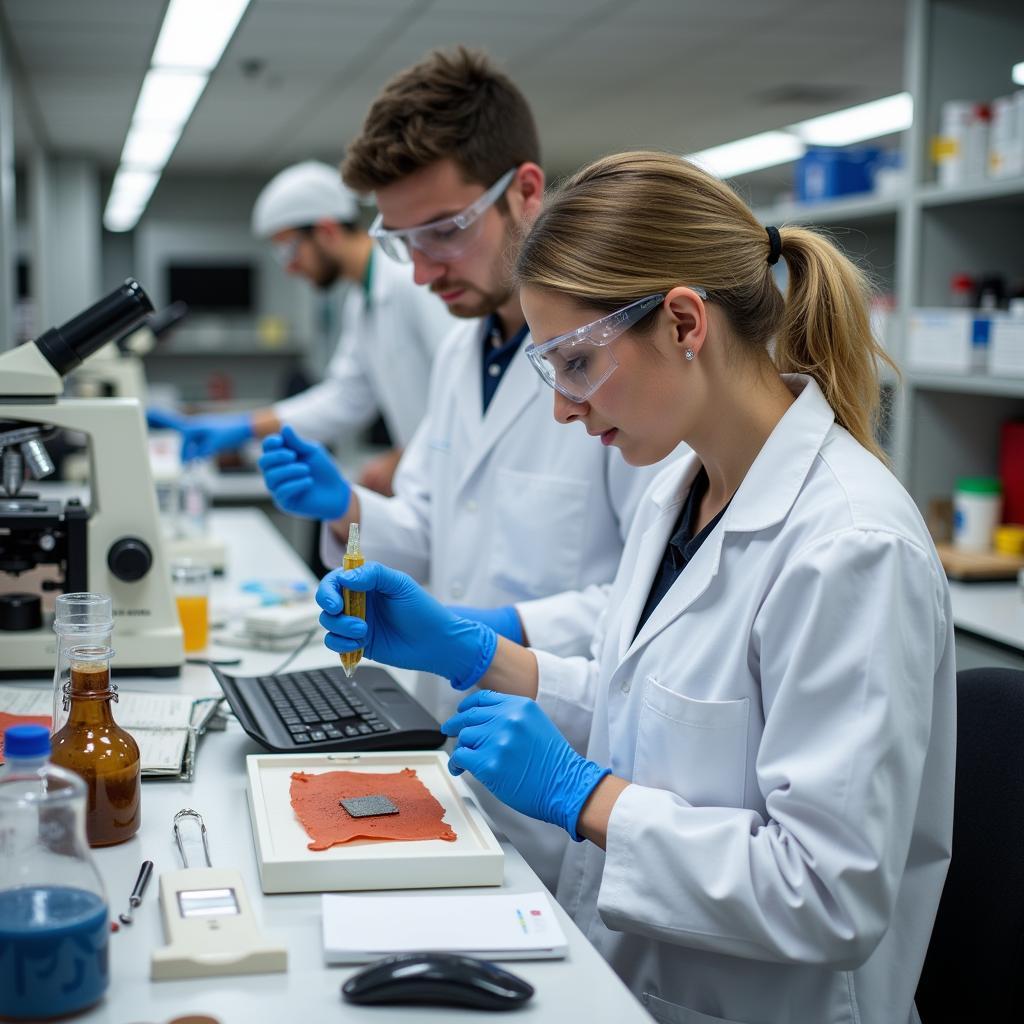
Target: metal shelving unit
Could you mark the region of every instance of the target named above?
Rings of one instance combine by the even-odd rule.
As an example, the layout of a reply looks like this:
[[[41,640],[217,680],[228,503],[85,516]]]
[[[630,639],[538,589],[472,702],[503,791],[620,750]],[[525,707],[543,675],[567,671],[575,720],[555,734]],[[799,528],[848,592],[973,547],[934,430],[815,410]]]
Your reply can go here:
[[[924,511],[931,499],[951,495],[957,476],[996,472],[1000,423],[1009,418],[1024,418],[1024,379],[978,373],[959,375],[910,371],[904,365],[906,323],[912,309],[949,305],[949,282],[954,273],[986,274],[997,270],[1024,280],[1024,177],[980,181],[953,188],[938,186],[929,153],[931,139],[938,131],[941,105],[949,99],[989,99],[1013,91],[1009,68],[1024,56],[1024,5],[1018,0],[908,0],[905,81],[914,100],[915,120],[902,140],[909,185],[903,195],[852,197],[811,205],[779,204],[754,211],[764,224],[804,224],[823,228],[896,297],[897,308],[889,317],[884,346],[903,368],[901,379],[884,381],[892,393],[891,421],[886,424],[886,438],[897,474]]]

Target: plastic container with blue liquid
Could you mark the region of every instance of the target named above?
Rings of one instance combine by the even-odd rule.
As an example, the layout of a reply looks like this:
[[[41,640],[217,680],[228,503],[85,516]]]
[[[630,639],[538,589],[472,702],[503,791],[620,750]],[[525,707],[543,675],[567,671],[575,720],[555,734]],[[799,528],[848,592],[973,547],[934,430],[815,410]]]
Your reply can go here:
[[[42,726],[27,725],[10,728],[4,734],[4,764],[0,769],[0,1019],[38,1020],[68,1016],[100,1001],[108,986],[109,911],[103,885],[91,856],[85,834],[86,786],[77,776],[49,763],[50,736]]]

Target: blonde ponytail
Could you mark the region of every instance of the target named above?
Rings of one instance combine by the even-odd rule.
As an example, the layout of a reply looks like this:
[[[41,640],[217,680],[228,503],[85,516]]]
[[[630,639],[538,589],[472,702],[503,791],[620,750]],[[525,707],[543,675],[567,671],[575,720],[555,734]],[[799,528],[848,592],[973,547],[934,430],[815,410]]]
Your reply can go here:
[[[879,362],[893,365],[871,336],[868,318],[868,288],[864,276],[828,239],[804,228],[783,227],[779,234],[790,277],[788,296],[783,300],[768,260],[775,254],[768,232],[726,184],[678,157],[656,152],[633,152],[602,158],[576,174],[551,198],[520,248],[515,271],[520,283],[568,294],[594,309],[610,310],[649,294],[668,291],[680,284],[700,285],[728,318],[733,336],[746,347],[762,352],[774,338],[774,361],[780,372],[805,372],[817,381],[840,423],[868,450],[884,459],[874,433],[880,402]]]
[[[781,372],[807,373],[816,380],[840,423],[868,450],[885,460],[876,438],[880,408],[879,363],[897,368],[872,335],[868,311],[871,288],[864,274],[826,238],[809,229],[786,226],[780,232],[789,280],[782,323],[775,336],[774,361]]]

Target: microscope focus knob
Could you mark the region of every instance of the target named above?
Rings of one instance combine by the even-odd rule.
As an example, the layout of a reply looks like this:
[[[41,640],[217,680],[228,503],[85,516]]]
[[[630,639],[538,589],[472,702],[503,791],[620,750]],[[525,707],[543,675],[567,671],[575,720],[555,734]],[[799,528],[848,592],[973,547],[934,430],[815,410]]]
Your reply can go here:
[[[107,563],[110,570],[118,579],[127,582],[134,582],[144,577],[152,566],[153,558],[151,549],[145,541],[136,537],[123,537],[112,544],[108,552]]]

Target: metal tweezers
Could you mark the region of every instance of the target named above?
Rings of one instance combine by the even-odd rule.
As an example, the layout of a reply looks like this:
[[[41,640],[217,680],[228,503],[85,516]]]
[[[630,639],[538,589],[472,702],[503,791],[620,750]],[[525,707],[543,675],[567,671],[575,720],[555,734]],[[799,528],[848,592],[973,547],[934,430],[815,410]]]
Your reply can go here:
[[[175,813],[173,821],[173,832],[183,865],[186,870],[190,867],[183,844],[179,823],[181,819],[188,818],[194,820],[200,829],[204,854],[207,867],[212,867],[212,863],[209,849],[207,829],[200,813],[190,808],[185,808]]]

